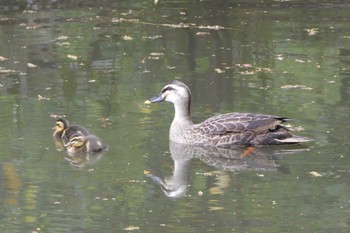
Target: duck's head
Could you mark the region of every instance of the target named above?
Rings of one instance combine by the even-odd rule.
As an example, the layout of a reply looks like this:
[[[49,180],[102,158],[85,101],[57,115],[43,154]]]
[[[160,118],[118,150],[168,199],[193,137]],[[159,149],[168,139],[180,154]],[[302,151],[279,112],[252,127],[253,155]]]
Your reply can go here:
[[[66,129],[68,128],[69,124],[67,120],[63,118],[59,118],[56,122],[54,127],[52,128],[55,130],[55,134],[57,132],[62,132]]]
[[[75,134],[71,136],[68,143],[65,144],[65,146],[67,146],[69,148],[73,147],[77,148],[81,147],[85,144],[86,140],[84,136],[80,134]]]
[[[176,105],[178,103],[183,103],[187,105],[189,105],[191,101],[191,94],[189,88],[183,83],[179,81],[175,80],[174,81],[169,84],[168,84],[162,88],[161,93],[154,97],[150,99],[145,101],[146,104],[154,103],[164,101],[164,100],[172,103]]]

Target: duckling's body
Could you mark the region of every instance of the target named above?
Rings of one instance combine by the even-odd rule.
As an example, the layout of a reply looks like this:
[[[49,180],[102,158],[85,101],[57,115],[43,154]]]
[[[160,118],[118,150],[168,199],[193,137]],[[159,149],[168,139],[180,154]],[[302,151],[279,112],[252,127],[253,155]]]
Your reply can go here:
[[[233,113],[221,114],[210,118],[198,124],[193,124],[190,113],[191,94],[189,88],[183,83],[178,81],[174,81],[166,86],[164,86],[160,94],[145,102],[150,103],[165,101],[173,103],[175,108],[175,115],[169,131],[169,137],[170,141],[183,144],[202,145],[220,147],[245,146],[270,145],[283,144],[290,144],[311,141],[311,139],[294,135],[285,127],[280,124],[289,120],[286,118],[270,115],[247,113]]]
[[[72,154],[81,153],[98,153],[103,151],[107,149],[108,147],[107,145],[103,144],[101,140],[96,136],[92,134],[84,135],[79,134],[75,134],[73,135],[72,135],[68,143],[66,144],[68,153],[74,153]]]
[[[64,144],[66,144],[72,136],[72,135],[76,134],[87,135],[89,134],[89,131],[83,127],[74,125],[70,126],[68,121],[67,120],[63,118],[59,118],[56,122],[54,129],[55,129],[53,135],[56,145],[61,141]]]

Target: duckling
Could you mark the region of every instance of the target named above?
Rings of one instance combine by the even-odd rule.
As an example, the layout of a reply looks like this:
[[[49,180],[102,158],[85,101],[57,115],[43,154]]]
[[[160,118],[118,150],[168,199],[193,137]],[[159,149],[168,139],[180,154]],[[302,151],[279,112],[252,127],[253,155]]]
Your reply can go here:
[[[71,136],[77,133],[84,135],[88,135],[89,133],[89,131],[83,127],[74,125],[70,126],[68,120],[67,120],[64,118],[58,118],[55,125],[53,128],[55,130],[53,134],[53,137],[55,141],[56,147],[57,149],[57,147],[60,143],[64,145],[65,144],[70,140],[68,139],[72,137]]]
[[[190,89],[182,82],[176,80],[171,83],[163,87],[160,94],[144,102],[147,104],[165,101],[173,103],[175,108],[175,115],[169,131],[169,139],[173,142],[182,144],[199,145],[219,147],[251,146],[266,145],[291,144],[312,141],[311,139],[294,135],[282,124],[288,120],[288,118],[270,115],[247,113],[230,113],[222,114],[209,118],[201,123],[197,124],[193,123],[190,113],[191,95]]]
[[[92,134],[84,135],[78,133],[71,135],[69,142],[66,144],[68,153],[76,154],[79,153],[98,153],[108,149],[108,145],[103,144],[101,140],[96,136]]]

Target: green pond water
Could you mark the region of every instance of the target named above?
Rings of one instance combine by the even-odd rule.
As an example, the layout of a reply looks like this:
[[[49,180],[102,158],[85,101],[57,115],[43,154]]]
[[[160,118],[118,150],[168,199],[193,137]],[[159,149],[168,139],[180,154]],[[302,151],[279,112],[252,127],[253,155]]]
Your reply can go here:
[[[251,232],[350,232],[350,156],[349,152],[350,140],[350,4],[345,1],[233,1],[111,1],[1,1],[0,13],[0,232]],[[143,101],[158,94],[163,86],[175,79],[183,81],[190,87],[192,94],[192,115],[195,123],[219,113],[235,112],[254,112],[289,117],[298,135],[314,138],[313,142],[300,146],[278,146],[258,148],[246,156],[244,149],[228,150],[204,150],[169,143],[168,132],[175,111],[170,103],[145,105]],[[52,129],[57,118],[65,116],[71,123],[83,125],[109,145],[109,151],[95,156],[70,157],[65,151],[57,152],[52,137]]]

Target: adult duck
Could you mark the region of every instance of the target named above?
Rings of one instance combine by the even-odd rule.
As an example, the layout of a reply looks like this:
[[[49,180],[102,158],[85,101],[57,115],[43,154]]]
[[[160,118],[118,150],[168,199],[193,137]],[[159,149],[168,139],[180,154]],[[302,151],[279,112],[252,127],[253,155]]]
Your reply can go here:
[[[146,104],[160,102],[165,100],[174,104],[175,110],[175,115],[170,128],[169,137],[170,141],[183,144],[199,145],[219,147],[251,146],[266,145],[293,144],[310,141],[311,139],[294,135],[282,124],[289,119],[272,115],[248,113],[227,113],[214,116],[198,124],[194,124],[190,116],[191,94],[190,89],[182,82],[176,80],[162,87],[161,93],[145,102]]]

